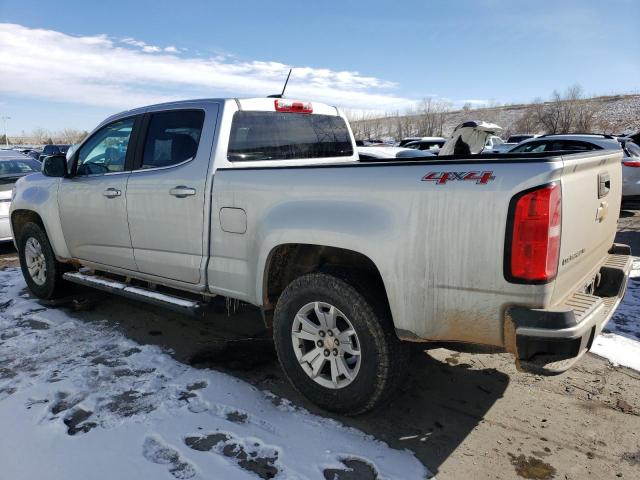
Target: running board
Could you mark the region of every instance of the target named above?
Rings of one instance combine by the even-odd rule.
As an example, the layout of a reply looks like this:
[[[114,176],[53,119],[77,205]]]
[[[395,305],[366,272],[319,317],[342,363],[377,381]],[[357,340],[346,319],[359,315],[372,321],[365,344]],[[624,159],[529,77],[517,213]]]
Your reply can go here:
[[[68,272],[63,274],[64,280],[128,298],[167,308],[186,315],[195,316],[202,316],[206,305],[205,303],[179,297],[155,291],[141,287],[133,286],[126,283],[97,275],[89,275],[78,272]]]

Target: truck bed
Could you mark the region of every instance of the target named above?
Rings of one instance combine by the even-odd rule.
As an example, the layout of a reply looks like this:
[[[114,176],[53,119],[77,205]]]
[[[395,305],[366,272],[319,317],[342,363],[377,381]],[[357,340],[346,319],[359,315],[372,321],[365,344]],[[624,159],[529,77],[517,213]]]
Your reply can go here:
[[[599,270],[613,241],[620,200],[620,153],[597,152],[565,155],[521,154],[436,157],[432,159],[275,167],[226,168],[216,171],[213,189],[213,213],[227,206],[246,211],[248,236],[222,231],[219,221],[211,221],[211,256],[207,270],[211,291],[263,304],[264,266],[272,250],[282,242],[331,246],[363,253],[376,265],[382,277],[397,331],[405,339],[452,340],[504,346],[503,314],[513,304],[543,309],[563,301]],[[541,286],[508,282],[503,271],[509,202],[518,192],[553,182],[561,182],[563,198],[562,234],[558,278]],[[612,179],[606,221],[595,225],[598,171],[607,167]],[[581,260],[562,262],[584,248]],[[233,274],[233,283],[228,282],[230,270]]]

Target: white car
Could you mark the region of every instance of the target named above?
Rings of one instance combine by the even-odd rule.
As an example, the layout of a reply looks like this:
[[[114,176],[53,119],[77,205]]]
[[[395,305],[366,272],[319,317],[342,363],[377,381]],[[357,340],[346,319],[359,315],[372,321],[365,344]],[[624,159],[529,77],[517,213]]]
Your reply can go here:
[[[417,150],[430,151],[434,153],[438,152],[446,142],[446,139],[442,137],[425,137],[425,139],[411,141],[403,145],[404,148],[408,148]]]
[[[402,139],[396,146],[401,147],[405,147],[407,144],[415,142],[443,142],[447,140],[443,137],[429,136],[422,137],[416,136],[414,137],[407,137]]]
[[[487,153],[496,152],[494,153],[505,151],[509,149],[505,144],[503,139],[496,135],[492,135],[487,138],[483,152]]]
[[[610,135],[592,134],[558,134],[554,135],[545,135],[525,141],[508,151],[511,153],[532,153],[556,151],[582,151],[623,149],[625,156],[623,160],[623,183],[622,196],[629,196],[640,195],[640,147],[625,137],[615,137]]]
[[[436,156],[432,152],[400,147],[385,146],[362,147],[358,146],[357,150],[361,161],[366,161],[387,160],[395,158],[418,158]]]
[[[490,139],[497,138],[501,141],[496,134],[502,131],[502,127],[495,124],[482,121],[470,120],[462,123],[455,127],[453,132],[439,151],[439,156],[469,154],[490,153],[493,151],[487,148],[487,145],[493,145],[495,141]]]

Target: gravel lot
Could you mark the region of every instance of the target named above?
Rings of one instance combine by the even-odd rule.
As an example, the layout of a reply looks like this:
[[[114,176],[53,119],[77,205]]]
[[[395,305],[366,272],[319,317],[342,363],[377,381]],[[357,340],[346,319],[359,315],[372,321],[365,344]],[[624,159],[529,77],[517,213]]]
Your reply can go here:
[[[557,377],[541,377],[516,372],[508,354],[454,352],[443,347],[417,352],[410,377],[402,390],[384,410],[355,418],[333,417],[342,423],[357,428],[398,449],[409,449],[438,479],[483,478],[508,479],[521,477],[531,479],[640,478],[640,372],[613,366],[605,360],[590,354],[568,373]],[[63,307],[73,312],[74,318],[90,323],[106,319],[134,342],[164,346],[178,362],[200,369],[209,368],[226,372],[245,380],[262,390],[268,390],[320,415],[327,416],[300,397],[288,384],[280,372],[270,340],[262,329],[259,316],[253,309],[245,309],[230,318],[224,312],[206,321],[196,321],[159,309],[107,296],[97,292],[81,290]],[[640,252],[640,200],[624,204],[617,241],[630,244],[635,252]],[[10,244],[0,247],[0,267],[17,266],[17,255]],[[352,477],[339,473],[339,478],[372,478],[365,468]]]

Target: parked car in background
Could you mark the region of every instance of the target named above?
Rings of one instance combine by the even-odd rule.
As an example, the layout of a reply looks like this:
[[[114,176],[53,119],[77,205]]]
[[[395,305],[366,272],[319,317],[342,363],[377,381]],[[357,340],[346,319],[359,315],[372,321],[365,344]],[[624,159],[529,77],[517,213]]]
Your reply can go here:
[[[545,135],[524,141],[509,151],[509,153],[532,153],[565,151],[623,150],[624,155],[622,162],[623,185],[622,196],[631,196],[640,195],[640,147],[627,137],[615,137],[611,135],[599,134],[556,134],[552,135]]]
[[[42,153],[42,150],[34,149],[25,154],[35,160],[39,160]]]
[[[406,137],[396,144],[395,146],[402,147],[409,143],[419,141],[434,141],[445,140],[446,142],[446,138],[437,136],[426,136],[418,137],[420,136],[416,136],[414,137]]]
[[[516,134],[508,137],[507,141],[494,147],[493,152],[500,153],[507,152],[520,143],[524,141],[533,138],[541,136],[537,134]]]
[[[412,141],[404,144],[404,148],[416,149],[417,150],[437,152],[445,143],[446,139],[442,137],[425,137],[424,139]]]
[[[407,138],[403,138],[396,146],[401,147],[403,147],[408,143],[421,140],[424,138],[422,137],[405,137]]]
[[[357,146],[358,155],[360,160],[363,161],[389,160],[395,158],[422,158],[435,156],[435,154],[427,150],[421,150],[409,148],[388,146],[381,147],[377,146],[364,146],[366,147]]]
[[[510,135],[505,143],[507,144],[511,144],[515,145],[529,139],[538,137],[541,135],[535,134],[517,134],[513,135]]]
[[[483,153],[489,153],[493,152],[495,153],[504,152],[508,150],[509,146],[505,144],[503,139],[496,135],[492,135],[487,138],[485,145],[485,148],[483,149]]]
[[[497,137],[496,134],[502,131],[502,127],[496,124],[478,120],[468,120],[456,126],[450,137],[446,141],[438,153],[440,155],[473,155],[481,153],[492,153],[492,151],[486,149],[491,137]]]
[[[509,153],[530,153],[556,151],[583,151],[619,149],[621,145],[616,138],[610,135],[592,134],[553,134],[551,135],[544,135],[526,140],[509,150]]]
[[[70,145],[58,145],[50,144],[44,146],[42,151],[37,160],[42,161],[44,157],[52,155],[62,154],[66,154],[67,151]]]
[[[2,150],[0,153],[0,242],[10,241],[12,238],[9,215],[12,191],[16,181],[22,177],[29,174],[39,172],[41,168],[41,164],[35,160],[18,152],[9,150]]]
[[[621,143],[625,154],[623,161],[623,183],[622,196],[640,196],[640,147],[634,142],[626,140]]]

